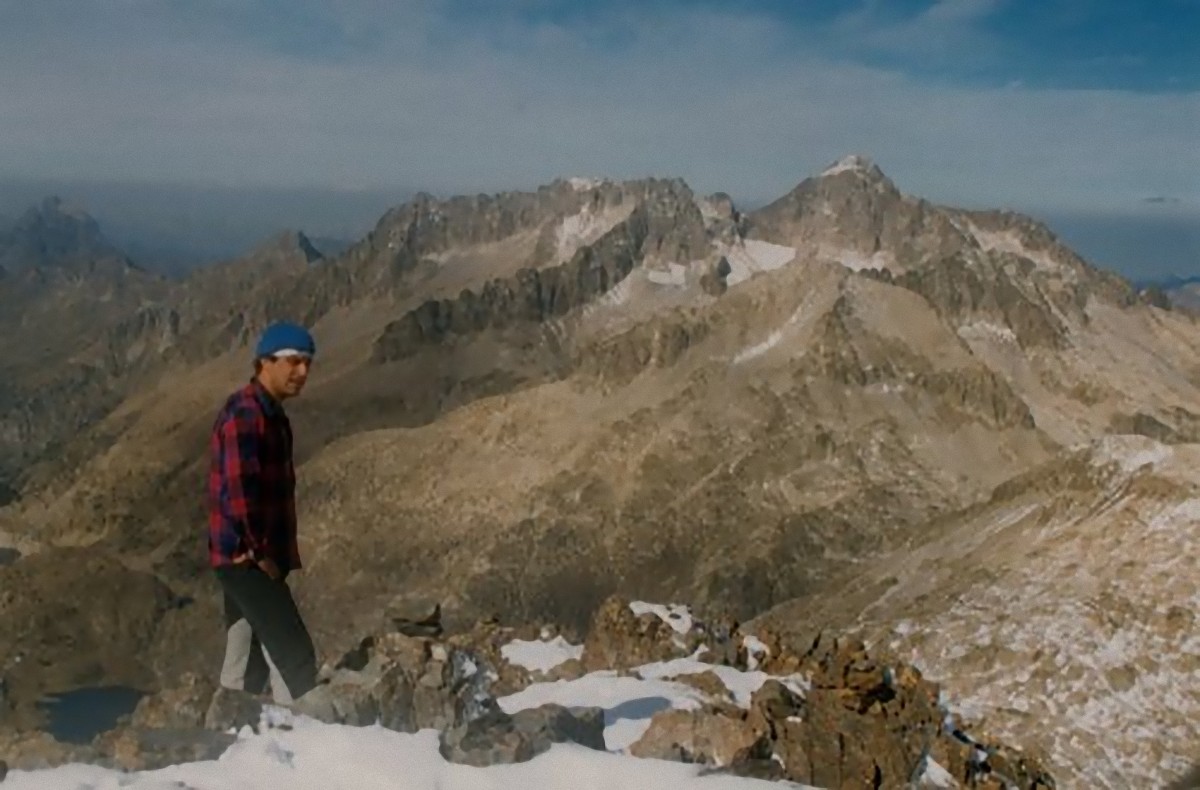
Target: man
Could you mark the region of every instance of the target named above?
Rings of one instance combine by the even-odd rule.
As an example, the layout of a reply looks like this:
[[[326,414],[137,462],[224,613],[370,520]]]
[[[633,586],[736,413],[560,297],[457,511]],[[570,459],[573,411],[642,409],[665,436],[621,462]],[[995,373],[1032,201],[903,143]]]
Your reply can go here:
[[[288,704],[312,688],[317,683],[314,646],[285,579],[301,566],[297,545],[291,427],[282,402],[302,392],[315,354],[315,343],[307,329],[291,323],[275,323],[263,332],[255,349],[254,374],[250,382],[227,398],[214,423],[210,440],[210,470],[208,490],[210,562],[223,591],[227,641],[221,686],[261,694],[269,674],[275,703]]]

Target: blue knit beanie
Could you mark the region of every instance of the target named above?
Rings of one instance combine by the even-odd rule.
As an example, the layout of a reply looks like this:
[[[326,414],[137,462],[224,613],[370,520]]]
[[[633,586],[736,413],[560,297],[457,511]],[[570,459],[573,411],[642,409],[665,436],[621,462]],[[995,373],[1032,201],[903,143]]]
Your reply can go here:
[[[312,335],[304,328],[296,324],[285,322],[277,322],[267,327],[260,337],[255,351],[256,357],[260,358],[272,355],[284,350],[292,350],[311,356],[315,355],[316,347]]]

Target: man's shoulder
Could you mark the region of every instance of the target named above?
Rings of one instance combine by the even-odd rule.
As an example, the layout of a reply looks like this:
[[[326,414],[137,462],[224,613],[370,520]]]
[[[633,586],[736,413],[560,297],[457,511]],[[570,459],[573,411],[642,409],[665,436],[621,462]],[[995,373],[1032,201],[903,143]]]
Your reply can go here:
[[[257,421],[263,417],[263,409],[252,384],[246,384],[233,392],[227,397],[217,415],[215,425],[218,427],[231,420],[240,422],[251,421]]]

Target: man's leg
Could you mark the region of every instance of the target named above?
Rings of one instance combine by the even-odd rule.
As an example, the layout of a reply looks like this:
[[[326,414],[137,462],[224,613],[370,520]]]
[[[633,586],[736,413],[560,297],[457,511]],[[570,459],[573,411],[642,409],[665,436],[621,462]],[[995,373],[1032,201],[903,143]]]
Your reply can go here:
[[[235,566],[217,569],[217,574],[227,594],[241,613],[261,645],[271,672],[276,702],[286,703],[301,696],[316,685],[316,663],[314,646],[286,582],[272,580],[256,566]]]
[[[224,619],[227,632],[225,657],[221,672],[220,683],[222,687],[258,694],[265,690],[268,674],[268,668],[257,637],[234,600],[225,591],[224,596]]]

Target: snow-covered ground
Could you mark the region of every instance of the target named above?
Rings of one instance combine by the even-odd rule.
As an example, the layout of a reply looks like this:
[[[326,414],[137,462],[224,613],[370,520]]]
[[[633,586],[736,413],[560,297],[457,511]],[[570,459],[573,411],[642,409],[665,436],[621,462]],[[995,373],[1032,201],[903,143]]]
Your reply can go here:
[[[796,785],[715,775],[699,776],[702,766],[638,758],[593,750],[573,744],[558,744],[529,762],[481,768],[447,763],[438,753],[438,733],[428,729],[408,736],[378,726],[360,727],[321,724],[308,720],[297,720],[293,731],[272,730],[262,735],[246,735],[215,761],[192,763],[136,774],[126,774],[78,764],[39,772],[12,771],[4,783],[5,790],[180,790],[272,790],[527,790],[605,790],[654,788],[658,790],[765,790]]]
[[[744,706],[769,675],[706,664],[694,657],[636,667],[633,676],[619,676],[615,671],[597,671],[571,681],[540,682],[497,701],[509,713],[550,703],[572,706],[597,706],[605,709],[605,753],[573,744],[558,744],[529,762],[480,768],[449,763],[438,754],[438,735],[433,729],[405,735],[379,726],[359,727],[326,724],[270,706],[264,716],[273,724],[290,723],[293,729],[264,728],[260,735],[245,727],[236,742],[218,760],[178,765],[156,771],[126,774],[92,766],[74,765],[32,772],[11,771],[3,790],[180,790],[259,790],[270,787],[291,790],[511,790],[591,790],[696,788],[700,790],[763,790],[803,786],[715,775],[701,776],[703,766],[633,757],[624,752],[646,732],[653,714],[668,708],[696,709],[707,700],[703,691],[674,678],[713,670],[728,687],[735,701]],[[580,655],[582,648],[557,637],[552,640],[517,640],[501,648],[508,661],[543,672]],[[691,626],[691,616],[686,608],[637,603],[636,610],[656,613],[683,634]],[[799,693],[805,689],[803,678],[791,677],[780,679]]]

